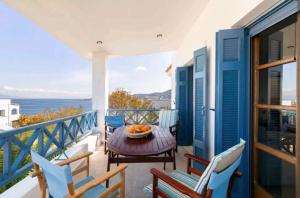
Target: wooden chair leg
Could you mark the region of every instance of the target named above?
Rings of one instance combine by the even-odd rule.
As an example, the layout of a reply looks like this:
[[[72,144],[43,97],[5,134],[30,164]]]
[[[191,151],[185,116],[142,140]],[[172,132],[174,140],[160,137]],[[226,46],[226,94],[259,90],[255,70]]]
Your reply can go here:
[[[108,150],[107,152],[107,133],[105,130],[104,141],[104,154],[107,154]]]
[[[119,154],[116,155],[117,159],[119,158]],[[117,162],[117,166],[119,166],[119,162]]]
[[[46,198],[46,184],[45,179],[43,174],[40,174],[36,177],[38,177],[39,186],[41,194],[41,198]],[[39,172],[40,170],[39,165],[35,164],[34,163],[34,168],[36,172]]]
[[[164,164],[163,169],[166,170],[166,162],[164,162]],[[167,157],[167,153],[164,153],[164,156]]]
[[[121,171],[120,176],[121,174],[121,179],[120,177],[121,181],[120,194],[120,198],[125,198],[126,193],[125,192],[125,171],[123,171],[125,170]]]
[[[108,151],[108,155],[107,166],[107,172],[111,171],[110,170],[110,161],[111,153],[112,152]],[[110,179],[106,180],[106,188],[110,187],[109,186],[109,180]]]
[[[105,139],[104,146],[104,153],[106,156],[107,152],[107,143]]]
[[[153,179],[152,194],[152,198],[157,198],[158,197],[156,189],[158,185],[158,178],[154,176],[153,175]]]
[[[176,161],[175,150],[177,149],[173,149],[173,169],[176,170]]]
[[[86,160],[88,161],[86,161],[87,165],[86,173],[86,177],[89,177],[89,163],[90,165],[89,160],[90,162],[89,158],[88,156]]]

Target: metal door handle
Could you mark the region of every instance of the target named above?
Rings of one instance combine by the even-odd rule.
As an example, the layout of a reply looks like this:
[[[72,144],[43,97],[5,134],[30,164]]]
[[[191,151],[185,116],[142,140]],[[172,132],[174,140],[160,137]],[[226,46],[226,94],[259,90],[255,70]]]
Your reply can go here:
[[[203,107],[202,105],[201,110],[202,115],[205,115],[206,109],[204,105]]]

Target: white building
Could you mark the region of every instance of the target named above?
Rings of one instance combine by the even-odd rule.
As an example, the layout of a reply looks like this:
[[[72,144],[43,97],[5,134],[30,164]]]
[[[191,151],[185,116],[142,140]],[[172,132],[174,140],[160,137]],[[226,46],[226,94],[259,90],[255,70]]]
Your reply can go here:
[[[12,128],[12,122],[18,120],[20,115],[19,112],[19,105],[17,104],[13,104],[10,99],[0,99],[0,131],[7,130]]]

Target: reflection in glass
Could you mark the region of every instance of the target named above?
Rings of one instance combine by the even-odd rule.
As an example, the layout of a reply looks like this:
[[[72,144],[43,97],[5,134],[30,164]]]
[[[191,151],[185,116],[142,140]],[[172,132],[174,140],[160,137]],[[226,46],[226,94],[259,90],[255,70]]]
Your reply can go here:
[[[270,67],[265,69],[259,70],[259,104],[285,105],[296,105],[296,71],[297,63],[295,62],[294,62],[274,67]]]
[[[257,150],[258,155],[257,164],[257,180],[260,186],[261,186],[271,194],[275,198],[295,198],[295,167],[291,164],[276,157],[272,156],[272,155],[260,150]]]
[[[296,128],[296,113],[291,111],[281,110],[260,109],[258,112],[258,141],[271,147],[287,153],[295,156],[296,150],[295,146]]]
[[[266,30],[259,35],[260,41],[260,64],[264,64],[279,60],[284,59],[288,57],[295,56],[296,36],[296,23],[294,23],[295,19],[292,17],[283,22],[276,25]]]

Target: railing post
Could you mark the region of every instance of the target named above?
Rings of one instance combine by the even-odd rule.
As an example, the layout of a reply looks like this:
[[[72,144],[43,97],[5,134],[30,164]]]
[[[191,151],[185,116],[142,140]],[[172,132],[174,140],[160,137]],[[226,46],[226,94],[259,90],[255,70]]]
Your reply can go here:
[[[38,153],[43,156],[44,156],[44,128],[40,128],[39,130],[38,141]]]
[[[82,126],[83,134],[86,130],[86,115],[85,115],[83,116],[82,117],[82,121],[83,119],[82,124]]]
[[[98,127],[98,111],[95,111],[94,116],[95,114],[95,127]]]
[[[64,122],[63,121],[59,123],[57,123],[61,125],[61,127],[59,135],[59,141],[60,149],[63,149],[64,147]]]
[[[4,151],[3,158],[3,173],[4,175],[9,174],[11,161],[12,153],[12,151],[11,138],[7,138],[6,141],[3,146]]]

